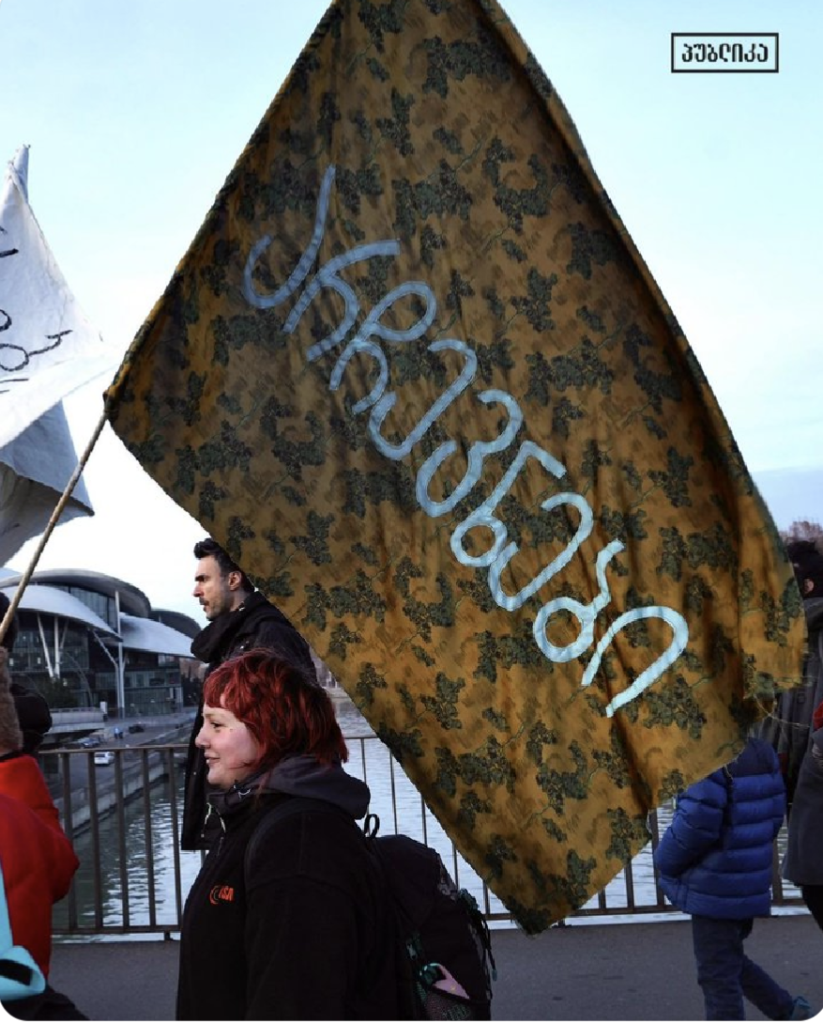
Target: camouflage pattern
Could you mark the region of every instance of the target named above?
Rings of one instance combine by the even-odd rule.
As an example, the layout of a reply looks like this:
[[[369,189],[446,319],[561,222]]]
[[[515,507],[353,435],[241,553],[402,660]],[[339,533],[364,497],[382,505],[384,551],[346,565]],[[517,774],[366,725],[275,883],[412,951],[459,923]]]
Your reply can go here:
[[[770,519],[693,352],[619,219],[551,83],[494,0],[340,0],[331,6],[233,170],[169,285],[139,333],[107,398],[111,425],[150,474],[221,543],[306,635],[402,765],[460,850],[528,932],[538,932],[587,901],[648,841],[647,811],[736,754],[748,726],[771,706],[776,688],[798,683],[803,629],[799,593]]]

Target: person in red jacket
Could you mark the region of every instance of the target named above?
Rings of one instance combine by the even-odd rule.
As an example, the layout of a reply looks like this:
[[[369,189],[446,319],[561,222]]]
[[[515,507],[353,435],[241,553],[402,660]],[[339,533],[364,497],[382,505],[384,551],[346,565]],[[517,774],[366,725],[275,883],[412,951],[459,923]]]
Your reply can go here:
[[[66,895],[79,862],[70,842],[60,826],[58,812],[52,800],[37,761],[23,751],[24,741],[10,687],[6,648],[0,645],[0,858],[13,942],[29,952],[47,980],[50,966],[52,904]],[[19,1019],[86,1019],[69,999],[47,985],[45,992],[9,1003],[8,1007]]]
[[[27,754],[10,760],[0,760],[0,852],[13,936],[16,943],[29,950],[46,978],[50,967],[52,905],[66,895],[79,863],[71,844],[59,824],[58,815],[36,761]]]

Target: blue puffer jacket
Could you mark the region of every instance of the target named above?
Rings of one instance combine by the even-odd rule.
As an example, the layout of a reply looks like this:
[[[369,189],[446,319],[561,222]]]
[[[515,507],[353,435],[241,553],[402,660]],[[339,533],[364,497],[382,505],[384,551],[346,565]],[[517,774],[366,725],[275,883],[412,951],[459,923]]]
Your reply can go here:
[[[770,914],[773,842],[781,826],[785,812],[785,790],[775,751],[764,741],[753,737],[735,760],[687,789],[679,798],[673,819],[654,856],[662,890],[674,906],[688,914],[725,919],[742,919]]]

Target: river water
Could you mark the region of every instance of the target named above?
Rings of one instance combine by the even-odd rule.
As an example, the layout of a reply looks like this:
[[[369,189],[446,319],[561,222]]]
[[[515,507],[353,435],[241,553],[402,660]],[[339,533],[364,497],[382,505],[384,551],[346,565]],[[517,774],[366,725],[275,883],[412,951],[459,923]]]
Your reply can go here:
[[[173,931],[182,905],[201,865],[201,853],[180,853],[178,866],[174,857],[174,809],[182,806],[182,765],[178,765],[176,778],[159,781],[146,793],[126,804],[121,820],[113,813],[100,819],[98,853],[89,830],[75,837],[75,847],[81,862],[74,884],[73,895],[56,906],[54,922],[56,929],[67,927],[71,916],[79,927],[134,925],[168,926]],[[400,831],[438,850],[456,882],[473,893],[484,912],[505,915],[505,907],[489,890],[457,851],[410,781],[353,706],[344,704],[337,713],[351,753],[346,771],[364,780],[371,787],[371,811],[380,817],[382,835]],[[633,899],[636,906],[651,907],[657,903],[650,844],[632,860]],[[621,872],[603,891],[609,909],[630,906],[625,872]],[[671,818],[671,807],[664,806],[657,811],[661,836]],[[790,883],[784,883],[785,895],[798,895]],[[594,910],[599,900],[593,896],[585,908]],[[95,905],[101,908],[101,917],[95,923]],[[786,835],[777,841],[781,854]]]

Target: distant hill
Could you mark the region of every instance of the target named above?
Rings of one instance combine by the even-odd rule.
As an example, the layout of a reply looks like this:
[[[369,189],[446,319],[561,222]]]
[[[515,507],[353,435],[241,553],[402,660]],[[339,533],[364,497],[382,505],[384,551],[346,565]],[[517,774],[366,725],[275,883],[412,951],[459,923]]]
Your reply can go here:
[[[791,469],[771,470],[751,473],[779,529],[784,531],[796,520],[807,520],[823,524],[823,466]]]

